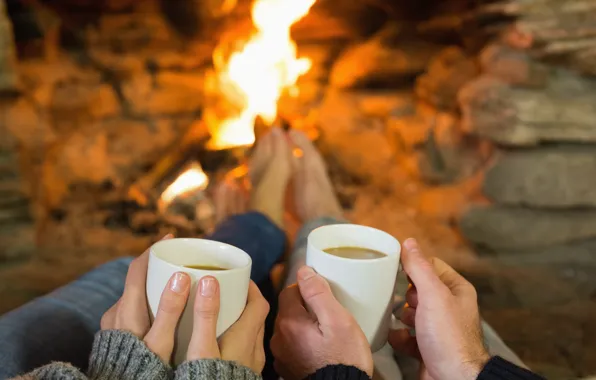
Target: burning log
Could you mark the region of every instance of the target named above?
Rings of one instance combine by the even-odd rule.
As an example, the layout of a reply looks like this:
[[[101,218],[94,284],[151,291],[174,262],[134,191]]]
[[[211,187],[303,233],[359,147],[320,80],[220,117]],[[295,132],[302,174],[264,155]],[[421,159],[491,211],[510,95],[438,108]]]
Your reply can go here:
[[[199,148],[206,142],[207,138],[206,130],[200,122],[191,126],[180,142],[160,159],[149,172],[137,179],[128,189],[128,197],[141,205],[147,205],[151,199],[156,200],[154,191],[162,181],[165,178],[178,168],[178,165],[184,162],[189,155],[196,154]]]

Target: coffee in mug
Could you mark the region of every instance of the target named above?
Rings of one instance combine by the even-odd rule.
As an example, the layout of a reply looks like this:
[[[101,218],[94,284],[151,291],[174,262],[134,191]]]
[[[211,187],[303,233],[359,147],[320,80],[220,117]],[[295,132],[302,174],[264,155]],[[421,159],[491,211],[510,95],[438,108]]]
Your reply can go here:
[[[351,259],[364,260],[376,259],[381,258],[387,256],[387,255],[381,252],[372,249],[359,247],[338,247],[332,248],[323,249],[324,252],[335,256]]]
[[[351,313],[365,334],[373,352],[379,350],[386,344],[391,318],[393,297],[395,289],[400,257],[400,245],[397,239],[383,231],[365,226],[349,224],[336,224],[321,227],[314,230],[308,235],[306,263],[327,280],[334,295],[341,305]]]
[[[228,270],[228,268],[226,268],[214,265],[207,265],[195,264],[193,265],[184,265],[185,268],[200,270],[215,271],[219,271]]]
[[[217,321],[216,334],[219,338],[240,316],[246,306],[252,261],[249,255],[244,251],[236,247],[224,243],[202,239],[179,238],[158,241],[150,249],[146,287],[147,297],[152,319],[157,312],[162,293],[170,278],[176,272],[185,272],[191,277],[191,288],[186,307],[178,324],[176,335],[176,343],[174,353],[174,365],[181,364],[186,358],[186,353],[192,332],[193,322],[193,308],[197,290],[198,281],[205,276],[213,276],[218,280],[220,291],[220,308]]]

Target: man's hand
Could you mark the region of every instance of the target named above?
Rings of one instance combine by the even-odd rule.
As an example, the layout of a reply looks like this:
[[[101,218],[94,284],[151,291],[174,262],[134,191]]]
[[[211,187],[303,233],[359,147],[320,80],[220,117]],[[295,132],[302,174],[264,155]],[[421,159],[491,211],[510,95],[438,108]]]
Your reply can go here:
[[[350,313],[340,305],[333,295],[328,283],[310,267],[303,267],[298,272],[298,285],[289,287],[282,292],[279,299],[279,309],[274,336],[271,341],[271,349],[276,360],[275,365],[277,371],[286,380],[303,379],[325,366],[339,364],[354,366],[367,373],[370,378],[373,372],[373,363],[370,347],[364,334]],[[312,312],[307,311],[305,303]]]
[[[406,329],[390,332],[389,341],[395,350],[422,358],[421,379],[448,380],[475,380],[490,357],[484,346],[477,302],[477,295],[474,287],[446,263],[436,258],[428,260],[423,256],[416,241],[408,238],[404,243],[404,250],[401,257],[402,265],[412,284],[406,294],[407,303],[401,318],[403,323],[416,329],[416,336],[412,337]]]

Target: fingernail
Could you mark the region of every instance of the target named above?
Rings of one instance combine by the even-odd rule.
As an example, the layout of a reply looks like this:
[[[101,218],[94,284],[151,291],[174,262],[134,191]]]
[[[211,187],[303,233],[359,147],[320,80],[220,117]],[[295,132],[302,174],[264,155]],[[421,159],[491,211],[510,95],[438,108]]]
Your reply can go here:
[[[271,131],[273,135],[274,135],[278,136],[282,134],[282,130],[278,127],[273,127]]]
[[[404,247],[409,251],[417,251],[419,248],[417,241],[413,238],[408,238],[404,243]]]
[[[304,266],[299,270],[298,275],[299,279],[303,281],[307,280],[311,278],[316,275],[316,272],[312,268],[308,266]]]
[[[159,240],[161,241],[162,240],[167,240],[173,238],[173,234],[169,233],[167,234],[163,237]]]
[[[210,297],[214,295],[216,289],[216,285],[215,280],[213,277],[205,277],[201,279],[201,295],[205,297]]]
[[[177,272],[173,277],[173,278],[170,282],[170,290],[177,293],[183,293],[188,287],[189,283],[189,279],[188,275],[182,272]]]

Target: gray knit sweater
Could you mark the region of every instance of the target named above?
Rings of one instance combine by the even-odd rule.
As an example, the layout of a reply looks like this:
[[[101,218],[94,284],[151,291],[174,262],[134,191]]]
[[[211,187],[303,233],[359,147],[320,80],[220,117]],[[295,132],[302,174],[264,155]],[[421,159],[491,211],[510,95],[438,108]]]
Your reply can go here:
[[[13,380],[85,380],[89,379],[98,380],[204,380],[261,380],[261,376],[246,367],[234,362],[215,359],[208,359],[186,362],[179,366],[175,372],[172,368],[165,364],[138,338],[129,332],[116,330],[104,330],[96,334],[90,358],[88,374],[84,374],[78,369],[67,363],[55,362],[39,368],[29,373],[16,378]]]

